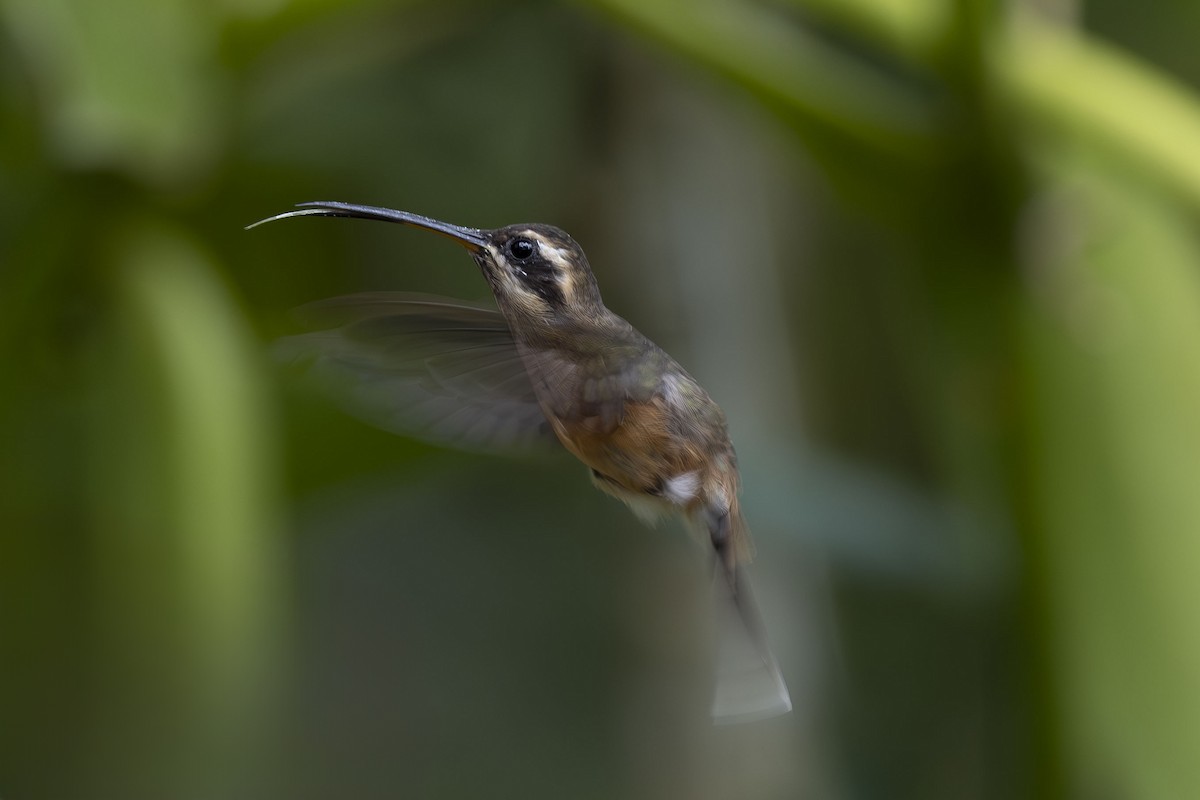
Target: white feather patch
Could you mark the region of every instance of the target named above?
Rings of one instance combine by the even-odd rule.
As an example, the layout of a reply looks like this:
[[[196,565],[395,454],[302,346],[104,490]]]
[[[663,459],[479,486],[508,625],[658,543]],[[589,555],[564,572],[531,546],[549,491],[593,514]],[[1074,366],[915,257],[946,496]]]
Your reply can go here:
[[[673,476],[665,481],[663,487],[663,496],[669,501],[677,505],[685,505],[695,498],[700,488],[700,474],[696,471],[692,471]]]

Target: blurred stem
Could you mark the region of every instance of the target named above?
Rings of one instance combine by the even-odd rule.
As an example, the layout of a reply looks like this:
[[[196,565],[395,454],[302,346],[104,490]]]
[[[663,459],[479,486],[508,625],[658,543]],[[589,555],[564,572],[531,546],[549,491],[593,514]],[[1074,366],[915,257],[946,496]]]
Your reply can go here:
[[[809,34],[782,15],[755,5],[727,0],[656,0],[591,0],[595,4],[676,49],[734,79],[763,98],[800,115],[808,125],[836,133],[865,150],[904,159],[921,158],[931,127],[927,111],[903,83]]]
[[[105,402],[97,419],[95,459],[99,527],[97,547],[101,569],[97,586],[101,659],[110,686],[99,731],[136,719],[134,742],[148,736],[157,748],[166,743],[172,762],[155,767],[170,785],[204,787],[211,796],[229,796],[229,788],[204,782],[236,773],[229,761],[259,763],[256,753],[280,672],[281,621],[279,525],[273,456],[277,451],[267,404],[267,391],[253,338],[210,266],[189,241],[156,225],[142,222],[117,240],[118,323],[114,354],[98,358],[98,387]],[[107,738],[99,744],[101,781],[122,781],[139,745]]]
[[[243,660],[273,640],[269,632],[274,618],[272,591],[277,589],[278,553],[273,542],[279,527],[270,455],[277,452],[268,417],[266,386],[250,332],[208,266],[187,243],[155,229],[140,235],[127,250],[123,277],[131,315],[146,337],[173,436],[168,442],[174,506],[170,522],[185,549],[180,564],[202,651],[217,660],[207,672],[224,682],[245,674]],[[227,696],[227,685],[215,696]]]
[[[1157,192],[1132,183],[1091,154],[1060,156],[1054,189],[1031,212],[1028,268],[1033,294],[1022,321],[1026,456],[1031,527],[1026,543],[1044,565],[1039,575],[1045,600],[1045,645],[1051,657],[1055,707],[1062,714],[1062,752],[1072,777],[1089,779],[1089,786],[1117,787],[1127,797],[1194,797],[1200,795],[1200,765],[1194,754],[1200,731],[1200,635],[1194,620],[1199,597],[1194,569],[1200,561],[1200,495],[1194,490],[1196,455],[1200,450],[1200,376],[1195,368],[1200,352],[1200,260],[1189,216]]]
[[[1065,133],[1099,153],[1146,176],[1200,209],[1200,108],[1196,95],[1173,79],[1096,40],[1026,18],[1009,38],[1000,76],[1017,107],[1037,126]]]
[[[1034,128],[1064,133],[1158,182],[1200,208],[1200,150],[1193,145],[1200,140],[1200,105],[1191,91],[1175,79],[1074,28],[1052,21],[1035,9],[1017,8],[995,42],[996,91],[1006,95],[1013,111],[1027,120]],[[786,0],[829,23],[834,24],[919,67],[938,72],[946,47],[953,7],[974,4],[964,0]]]
[[[789,4],[849,29],[895,53],[912,63],[928,64],[934,62],[949,33],[952,3],[947,0],[782,0]]]

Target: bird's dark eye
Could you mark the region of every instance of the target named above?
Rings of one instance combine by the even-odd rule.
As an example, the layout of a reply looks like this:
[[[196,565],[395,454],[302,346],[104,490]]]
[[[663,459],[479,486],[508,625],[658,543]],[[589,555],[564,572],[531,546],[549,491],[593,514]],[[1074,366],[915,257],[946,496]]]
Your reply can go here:
[[[509,243],[508,248],[509,253],[515,260],[524,260],[529,258],[534,254],[536,249],[534,243],[526,238],[516,238]]]

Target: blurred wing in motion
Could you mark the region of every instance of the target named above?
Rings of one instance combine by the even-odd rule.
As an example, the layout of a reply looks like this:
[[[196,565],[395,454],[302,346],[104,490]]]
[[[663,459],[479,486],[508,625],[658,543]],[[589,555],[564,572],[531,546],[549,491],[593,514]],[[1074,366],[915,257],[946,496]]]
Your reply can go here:
[[[303,307],[299,313],[308,324],[325,329],[282,339],[274,347],[281,360],[308,365],[310,375],[350,413],[379,428],[470,451],[510,452],[553,449],[559,444],[539,405],[529,378],[505,320],[497,310],[452,299],[408,293],[370,293],[335,298]]]

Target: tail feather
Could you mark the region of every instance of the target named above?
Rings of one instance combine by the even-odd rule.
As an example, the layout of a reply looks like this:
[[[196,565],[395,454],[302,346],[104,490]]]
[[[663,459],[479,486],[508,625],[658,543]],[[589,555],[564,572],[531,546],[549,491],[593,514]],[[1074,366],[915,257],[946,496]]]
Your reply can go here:
[[[715,722],[751,721],[789,712],[792,707],[789,693],[769,644],[761,618],[742,567],[750,558],[750,537],[735,505],[723,513],[709,513],[709,534],[715,557],[714,596],[717,607],[717,630],[718,640],[716,682],[712,713]]]
[[[757,608],[744,575],[740,570],[729,571],[718,565],[714,577],[717,618],[717,649],[716,682],[711,713],[715,723],[747,722],[788,713],[792,707],[790,695],[768,643]]]

